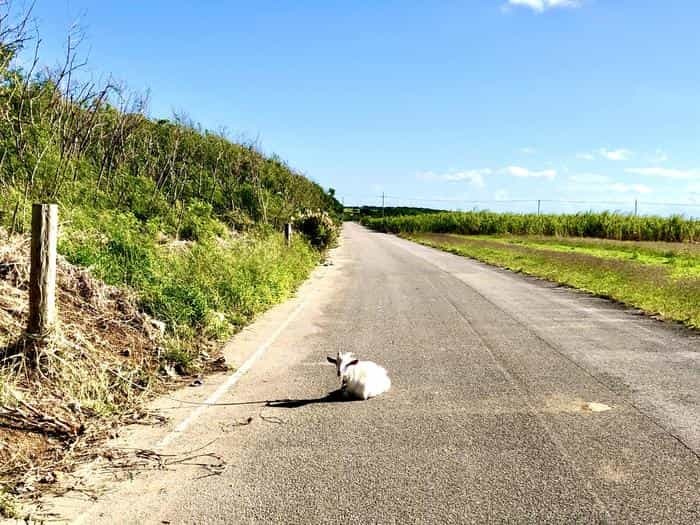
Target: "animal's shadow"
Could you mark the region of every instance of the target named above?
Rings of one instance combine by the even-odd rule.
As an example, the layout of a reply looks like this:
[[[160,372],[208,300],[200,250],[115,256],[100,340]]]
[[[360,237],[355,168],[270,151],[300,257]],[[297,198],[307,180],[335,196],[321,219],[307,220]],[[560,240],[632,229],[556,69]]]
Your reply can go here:
[[[357,401],[357,400],[349,396],[341,389],[337,389],[320,398],[296,399],[292,399],[274,400],[266,401],[265,406],[277,408],[290,408],[288,409],[299,408],[307,405],[314,404],[339,403]]]

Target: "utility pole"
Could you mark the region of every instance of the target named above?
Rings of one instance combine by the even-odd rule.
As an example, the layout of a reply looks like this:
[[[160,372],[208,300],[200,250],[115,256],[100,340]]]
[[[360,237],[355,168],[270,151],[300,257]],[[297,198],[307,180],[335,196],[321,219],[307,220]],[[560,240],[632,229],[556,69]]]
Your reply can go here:
[[[537,214],[539,217],[540,213],[541,201],[539,198],[537,201]]]
[[[635,199],[634,204],[634,216],[636,217],[638,213],[638,201],[639,200]]]
[[[385,214],[385,209],[384,211],[385,203],[385,194],[383,191],[382,196],[382,218],[384,222]]]

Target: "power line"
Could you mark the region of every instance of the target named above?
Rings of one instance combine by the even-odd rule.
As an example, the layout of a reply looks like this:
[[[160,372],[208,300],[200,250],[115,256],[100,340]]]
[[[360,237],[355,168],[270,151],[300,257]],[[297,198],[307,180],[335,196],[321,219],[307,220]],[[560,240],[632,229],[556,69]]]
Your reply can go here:
[[[390,200],[409,202],[440,202],[462,204],[500,204],[547,203],[569,204],[592,205],[609,205],[632,206],[634,205],[635,200],[625,201],[599,201],[577,200],[551,199],[479,199],[480,200],[464,199],[429,198],[421,197],[402,197],[391,195],[382,194],[373,196],[355,196],[360,198],[375,199]],[[639,206],[657,206],[700,207],[700,203],[694,202],[678,203],[680,202],[666,202],[644,201],[636,199]]]
[[[700,203],[678,203],[656,202],[650,202],[640,201],[640,204],[662,206],[677,206],[700,207]]]

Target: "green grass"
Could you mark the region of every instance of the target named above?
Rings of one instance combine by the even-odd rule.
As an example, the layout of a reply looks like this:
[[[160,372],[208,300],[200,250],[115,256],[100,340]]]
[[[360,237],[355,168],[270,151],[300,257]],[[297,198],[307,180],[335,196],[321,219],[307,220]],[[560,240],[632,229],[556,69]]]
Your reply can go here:
[[[679,243],[659,243],[627,241],[613,241],[600,239],[578,238],[555,238],[539,236],[471,236],[475,239],[490,240],[508,245],[518,245],[556,251],[564,253],[579,253],[592,255],[596,257],[632,261],[640,264],[661,265],[668,268],[671,277],[675,278],[692,277],[700,277],[700,245]]]
[[[188,364],[189,353],[181,349],[196,338],[220,341],[228,337],[264,310],[290,296],[318,262],[320,255],[302,236],[294,236],[292,245],[287,247],[281,234],[265,229],[234,237],[222,224],[210,219],[214,225],[201,229],[197,241],[176,241],[165,236],[152,224],[142,222],[127,212],[100,211],[78,208],[67,212],[59,243],[59,251],[72,263],[91,268],[92,274],[110,284],[128,286],[136,292],[144,309],[158,319],[165,321],[173,338],[172,348],[167,352],[182,364]]]
[[[614,299],[668,319],[682,322],[691,327],[700,328],[700,251],[697,247],[675,243],[615,243],[602,240],[529,237],[495,237],[481,236],[471,237],[449,234],[415,233],[405,235],[408,239],[498,266],[571,286],[597,295]]]

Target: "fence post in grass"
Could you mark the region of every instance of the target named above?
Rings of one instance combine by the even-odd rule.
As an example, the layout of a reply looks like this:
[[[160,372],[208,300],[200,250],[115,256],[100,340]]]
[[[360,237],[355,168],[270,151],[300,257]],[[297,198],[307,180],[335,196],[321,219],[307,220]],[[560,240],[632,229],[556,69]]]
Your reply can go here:
[[[284,232],[285,242],[287,246],[291,246],[292,236],[292,224],[287,222],[284,226]]]
[[[58,206],[54,204],[33,204],[32,210],[31,259],[29,290],[29,319],[27,332],[30,337],[41,340],[47,338],[55,328],[56,320],[55,292],[56,284],[56,263],[58,228]]]

